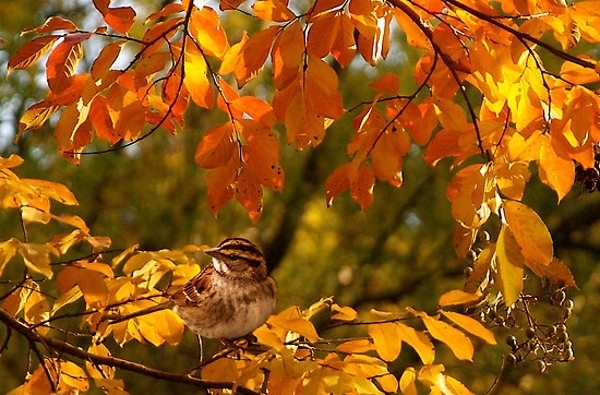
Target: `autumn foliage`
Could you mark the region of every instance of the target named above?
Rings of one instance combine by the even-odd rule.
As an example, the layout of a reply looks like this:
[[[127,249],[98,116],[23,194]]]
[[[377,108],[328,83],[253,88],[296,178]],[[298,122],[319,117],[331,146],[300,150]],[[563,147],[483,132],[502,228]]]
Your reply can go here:
[[[547,0],[489,2],[477,0],[319,0],[295,4],[284,0],[222,1],[217,9],[190,1],[174,2],[141,19],[131,6],[112,6],[109,0],[93,0],[105,24],[88,31],[57,15],[50,18],[41,26],[23,31],[30,39],[10,58],[9,72],[30,68],[42,59],[49,91],[45,99],[27,108],[20,121],[20,133],[38,128],[55,118],[54,135],[62,156],[78,164],[91,144],[100,141],[117,148],[132,144],[161,131],[185,133],[185,112],[191,105],[224,113],[225,122],[206,129],[193,159],[206,173],[208,205],[214,214],[235,197],[255,223],[263,211],[263,188],[281,192],[285,181],[280,155],[280,140],[301,150],[318,146],[327,136],[328,129],[348,116],[355,131],[347,146],[348,161],[334,170],[325,183],[327,205],[347,190],[363,211],[373,203],[376,181],[399,187],[403,184],[403,156],[419,149],[430,166],[448,162],[454,174],[447,190],[455,225],[453,243],[460,258],[481,244],[463,290],[450,290],[439,298],[439,309],[431,313],[408,307],[401,312],[372,311],[367,318],[327,297],[305,310],[285,306],[254,334],[262,348],[221,354],[202,366],[200,379],[187,375],[188,383],[206,388],[241,388],[248,393],[392,393],[417,394],[417,383],[435,393],[470,394],[465,384],[444,373],[444,365],[435,356],[440,343],[448,347],[458,360],[473,360],[473,339],[495,345],[493,333],[475,315],[490,306],[528,314],[523,282],[526,272],[547,281],[553,303],[564,303],[556,295],[576,283],[566,265],[554,257],[552,237],[541,217],[521,200],[532,175],[554,190],[560,202],[574,186],[576,170],[596,167],[594,154],[600,140],[599,64],[592,56],[571,54],[577,44],[600,42],[600,16],[597,1],[578,1],[573,4]],[[110,238],[93,236],[82,218],[53,215],[50,201],[76,205],[76,199],[64,185],[20,178],[12,171],[22,160],[14,156],[0,160],[1,209],[19,210],[23,225],[58,221],[72,230],[39,244],[14,238],[0,243],[0,274],[7,263],[19,256],[29,274],[2,298],[1,318],[33,343],[47,344],[55,353],[34,348],[40,363],[22,387],[28,394],[89,389],[90,381],[107,393],[123,393],[124,383],[114,378],[116,367],[165,378],[155,371],[114,358],[101,341],[111,336],[120,346],[130,341],[178,344],[185,328],[170,310],[110,326],[110,318],[138,310],[164,298],[167,291],[156,286],[169,276],[169,288],[180,286],[199,270],[192,256],[203,248],[191,245],[181,250],[140,251],[134,246],[108,260],[101,253],[110,246]],[[369,102],[343,103],[338,73],[355,65],[368,68],[385,62],[397,31],[402,30],[408,44],[422,52],[412,71],[415,88],[408,93],[396,73],[388,72],[366,83],[373,89]],[[46,340],[64,307],[82,299],[86,302],[80,329],[93,335],[86,350],[77,353],[66,343]],[[335,341],[322,338],[310,319],[322,310],[329,313],[331,327],[346,325],[363,328],[364,337]],[[232,42],[221,21],[230,13],[242,13],[263,23],[257,32],[241,32],[239,41]],[[390,372],[390,363],[398,358],[405,344],[416,352],[421,364]],[[260,76],[271,79],[273,91],[260,98],[244,94],[244,86]],[[93,252],[84,258],[67,262],[63,258],[73,247],[86,243]],[[38,279],[54,280],[60,296],[50,301]],[[554,335],[534,326],[534,338],[555,340]],[[93,58],[90,69],[82,69],[78,63],[87,55]],[[573,359],[566,351],[547,363]]]

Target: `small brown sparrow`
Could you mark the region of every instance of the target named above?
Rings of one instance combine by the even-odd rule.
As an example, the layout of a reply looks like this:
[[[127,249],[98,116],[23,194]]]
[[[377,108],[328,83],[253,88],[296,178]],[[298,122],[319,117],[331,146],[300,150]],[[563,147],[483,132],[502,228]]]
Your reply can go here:
[[[169,301],[157,305],[119,318],[111,322],[112,324],[163,309],[170,308],[177,313],[187,326],[199,336],[218,339],[235,339],[247,335],[266,322],[276,306],[278,290],[275,280],[268,276],[264,254],[251,242],[242,238],[230,238],[223,240],[217,247],[204,251],[213,257],[211,263],[171,296]]]

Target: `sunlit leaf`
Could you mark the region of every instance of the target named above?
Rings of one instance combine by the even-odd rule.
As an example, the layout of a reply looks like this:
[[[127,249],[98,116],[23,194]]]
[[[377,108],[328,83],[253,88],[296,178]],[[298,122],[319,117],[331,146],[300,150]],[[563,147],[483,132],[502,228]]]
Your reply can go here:
[[[433,362],[435,355],[435,349],[429,337],[424,333],[400,322],[397,324],[400,334],[401,339],[412,347],[418,354],[424,364],[429,364]]]
[[[340,306],[334,303],[331,307],[332,314],[330,319],[345,321],[352,321],[358,319],[358,313],[352,308],[348,306]]]
[[[260,19],[268,21],[279,22],[285,22],[293,19],[295,15],[292,12],[287,6],[287,1],[281,0],[258,0],[252,5],[252,9],[255,16]]]
[[[466,292],[461,290],[455,289],[445,293],[440,297],[438,301],[438,305],[442,307],[456,305],[467,305],[475,303],[481,299],[481,295],[473,293]]]
[[[523,266],[524,260],[520,246],[509,228],[503,226],[497,240],[495,253],[496,261],[496,266],[499,277],[499,285],[503,293],[506,305],[510,306],[518,299],[519,295],[523,288],[523,280],[524,270]]]
[[[372,339],[377,352],[384,361],[393,361],[399,356],[401,349],[401,342],[400,331],[398,327],[395,323],[381,323],[379,324],[370,324],[368,327],[368,332]]]
[[[548,264],[552,261],[554,253],[553,249],[553,245],[550,233],[542,220],[534,210],[524,204],[517,201],[507,200],[503,202],[504,214],[509,227],[516,241],[521,248],[523,256],[529,260],[542,265]]]
[[[222,59],[225,54],[229,49],[229,45],[226,34],[221,25],[218,14],[211,7],[204,7],[201,9],[193,8],[189,27],[192,35],[197,39],[203,51],[208,54],[216,57]]]
[[[442,315],[449,319],[454,323],[459,326],[464,330],[484,340],[491,345],[495,345],[496,343],[493,333],[482,325],[480,322],[466,315],[454,312],[441,310]]]
[[[529,261],[524,262],[528,268],[532,270],[535,274],[541,278],[546,278],[551,281],[551,282],[560,286],[571,287],[577,287],[574,277],[570,270],[564,263],[554,257],[550,264],[545,265],[539,264]]]
[[[458,359],[472,361],[474,350],[472,342],[464,333],[448,324],[425,314],[421,314],[420,316],[431,336],[447,345]]]
[[[353,339],[355,340],[350,340],[340,344],[336,347],[336,351],[347,353],[365,353],[372,350],[375,350],[375,347],[372,342],[367,339]]]
[[[399,384],[400,389],[404,395],[418,395],[417,389],[415,384],[416,378],[416,372],[413,367],[409,367],[404,370],[400,379]]]
[[[307,338],[311,342],[316,342],[319,338],[318,333],[317,333],[313,324],[309,321],[300,317],[300,313],[296,306],[292,306],[276,315],[272,315],[267,322],[272,325],[280,327],[299,334]]]
[[[35,38],[27,42],[17,50],[8,62],[8,73],[12,70],[26,69],[33,64],[51,48],[60,36],[58,35],[49,35]]]
[[[124,34],[129,31],[134,22],[136,14],[133,8],[128,6],[122,7],[109,7],[111,0],[94,0],[93,2],[95,6],[102,14],[106,23],[115,30],[120,33]]]
[[[67,387],[70,388],[82,391],[87,391],[89,388],[89,384],[87,376],[83,369],[73,362],[69,361],[60,361],[60,376],[61,384]]]
[[[67,19],[63,18],[59,16],[51,16],[46,20],[44,24],[36,28],[28,29],[24,29],[21,33],[22,35],[28,33],[34,32],[40,34],[52,32],[56,30],[62,30],[73,31],[77,30],[77,26],[71,21]]]

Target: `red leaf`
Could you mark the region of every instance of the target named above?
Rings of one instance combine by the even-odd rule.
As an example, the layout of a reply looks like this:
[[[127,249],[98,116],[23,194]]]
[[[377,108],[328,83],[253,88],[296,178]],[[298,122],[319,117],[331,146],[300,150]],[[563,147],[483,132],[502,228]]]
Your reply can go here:
[[[26,29],[21,32],[22,35],[27,33],[34,32],[40,34],[51,32],[58,30],[65,30],[74,31],[78,30],[76,25],[71,21],[58,16],[50,16],[43,25],[36,28]]]
[[[136,14],[133,8],[128,6],[124,7],[118,7],[110,8],[109,5],[112,0],[93,0],[95,7],[100,11],[108,25],[116,31],[123,34],[127,33],[133,24],[134,23]]]
[[[66,36],[63,42],[58,45],[49,55],[46,63],[48,84],[51,90],[55,93],[59,93],[66,89],[71,83],[71,78],[74,74],[76,65],[83,56],[83,48],[81,42],[92,36],[89,34],[79,33],[75,33]]]
[[[14,69],[25,69],[29,67],[48,51],[60,36],[56,35],[49,35],[47,36],[37,37],[21,46],[10,59],[8,63],[8,69],[7,73]]]

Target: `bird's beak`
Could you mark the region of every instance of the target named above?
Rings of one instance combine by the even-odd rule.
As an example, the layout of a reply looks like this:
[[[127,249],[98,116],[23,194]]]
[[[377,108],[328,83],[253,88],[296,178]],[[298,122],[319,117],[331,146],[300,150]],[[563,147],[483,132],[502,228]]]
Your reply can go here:
[[[219,249],[217,248],[211,248],[204,251],[207,255],[217,258],[219,255]]]

